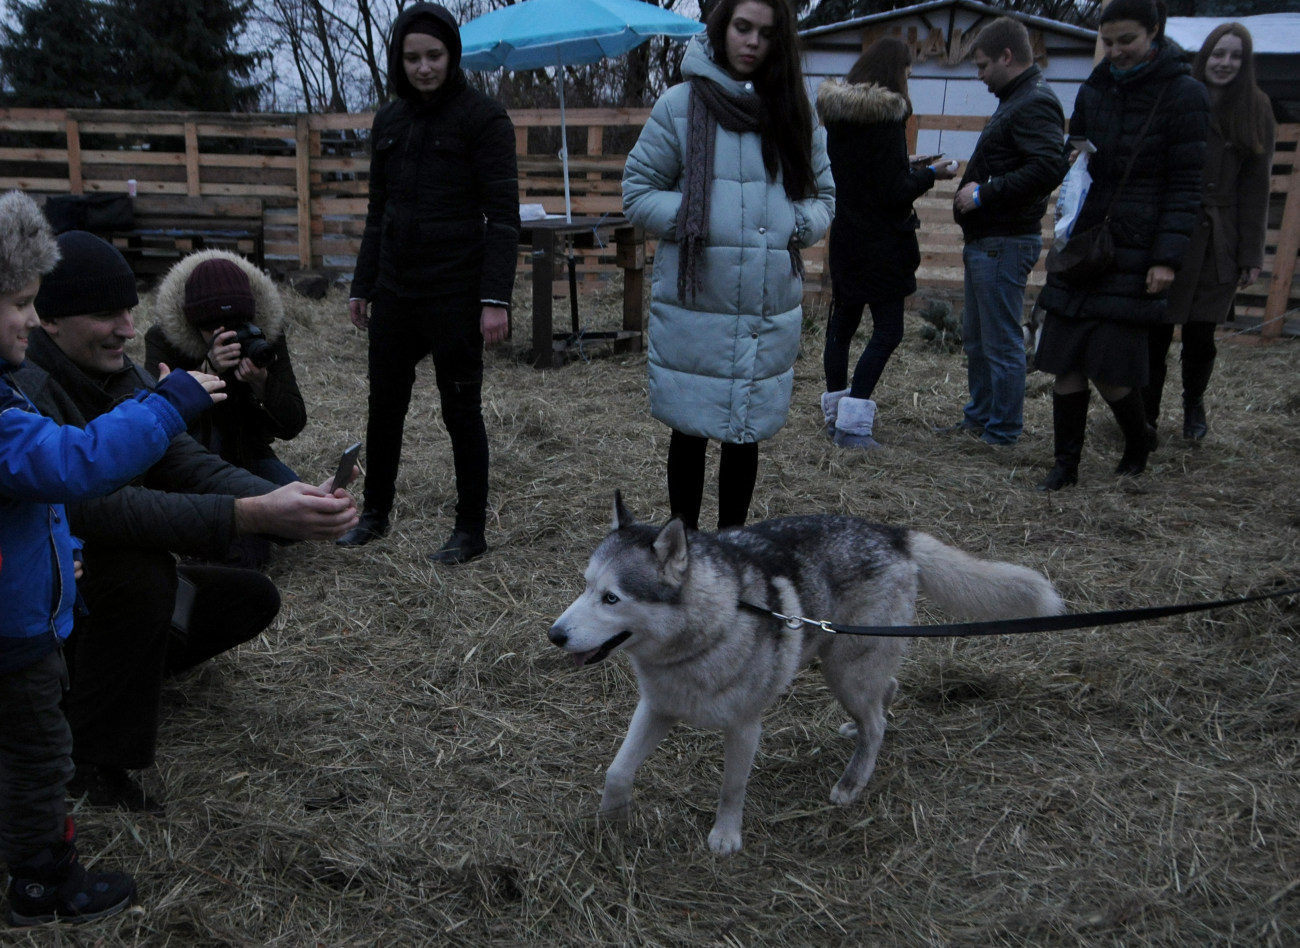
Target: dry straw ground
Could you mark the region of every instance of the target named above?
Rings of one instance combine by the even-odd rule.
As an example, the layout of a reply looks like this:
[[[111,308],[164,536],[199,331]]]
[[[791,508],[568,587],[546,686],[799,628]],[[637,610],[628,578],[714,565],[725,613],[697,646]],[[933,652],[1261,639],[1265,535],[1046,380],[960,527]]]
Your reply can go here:
[[[602,780],[635,702],[635,684],[623,659],[576,671],[545,640],[546,629],[579,589],[585,560],[606,529],[615,487],[645,519],[666,518],[665,429],[648,416],[643,356],[601,353],[540,373],[499,352],[490,359],[484,395],[492,448],[490,555],[459,570],[432,569],[424,559],[451,527],[451,469],[430,372],[422,374],[411,415],[393,534],[359,552],[308,544],[281,551],[270,570],[285,594],[281,616],[262,638],[169,687],[158,768],[144,777],[170,804],[164,818],[91,810],[78,813],[87,854],[137,875],[143,908],[70,934],[10,933],[9,945],[481,945],[1282,946],[1300,944],[1300,627],[1295,599],[1116,628],[1021,637],[921,642],[911,650],[875,778],[858,803],[837,809],[827,795],[850,750],[835,730],[843,717],[811,672],[770,713],[749,791],[744,853],[718,859],[705,846],[721,770],[718,736],[680,728],[644,766],[633,823],[620,830],[593,819]],[[1211,398],[1212,435],[1202,446],[1164,443],[1145,477],[1120,483],[1110,473],[1120,450],[1114,424],[1095,401],[1080,487],[1050,496],[1032,491],[1051,455],[1049,380],[1031,376],[1026,439],[1001,451],[930,430],[956,418],[965,387],[962,355],[929,350],[914,318],[877,394],[884,453],[845,453],[819,437],[820,330],[810,322],[789,425],[762,451],[754,517],[833,510],[921,528],[964,548],[1044,569],[1076,611],[1204,599],[1298,585],[1300,538],[1294,475],[1300,463],[1296,344],[1225,343]],[[345,325],[340,297],[323,304],[294,303],[291,345],[313,423],[283,454],[304,475],[324,480],[339,448],[364,432],[365,340]],[[1179,427],[1176,395],[1168,399],[1164,428]],[[590,326],[613,306],[591,303]]]

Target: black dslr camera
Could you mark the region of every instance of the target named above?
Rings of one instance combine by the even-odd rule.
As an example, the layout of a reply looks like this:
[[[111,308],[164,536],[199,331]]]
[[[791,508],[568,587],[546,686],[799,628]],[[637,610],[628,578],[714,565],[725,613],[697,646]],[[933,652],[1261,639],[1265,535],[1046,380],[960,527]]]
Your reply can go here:
[[[241,357],[247,358],[257,367],[264,368],[276,360],[276,353],[273,345],[268,341],[264,332],[257,326],[250,322],[246,322],[234,328],[236,339],[241,348]]]

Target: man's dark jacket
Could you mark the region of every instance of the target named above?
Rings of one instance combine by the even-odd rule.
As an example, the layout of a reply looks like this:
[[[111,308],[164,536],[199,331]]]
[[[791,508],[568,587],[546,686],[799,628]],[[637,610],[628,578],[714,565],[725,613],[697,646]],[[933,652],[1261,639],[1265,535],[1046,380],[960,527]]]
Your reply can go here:
[[[378,111],[372,127],[368,210],[350,296],[372,301],[379,289],[407,299],[467,298],[508,304],[512,294],[520,229],[515,130],[503,106],[469,86],[459,65],[459,48],[453,49],[453,64],[443,85],[426,100],[409,83],[402,62],[402,40],[413,23],[423,17],[440,19],[456,33],[456,24],[442,7],[420,2],[404,10],[395,23],[389,61],[389,82],[398,98]]]
[[[275,490],[276,485],[229,464],[206,449],[184,432],[173,440],[164,457],[134,482],[104,497],[66,506],[72,532],[88,544],[165,550],[207,560],[222,561],[235,535],[234,499],[262,495]],[[126,358],[125,367],[102,380],[93,379],[71,361],[40,328],[30,332],[26,364],[14,375],[40,412],[60,423],[81,427],[139,389],[153,389],[157,381]]]
[[[1039,233],[1052,191],[1061,183],[1069,167],[1063,147],[1065,122],[1062,106],[1037,67],[1032,65],[996,93],[1000,101],[980,137],[958,187],[974,182],[979,185],[980,206],[967,213],[953,212],[967,241],[990,236],[1016,236]]]

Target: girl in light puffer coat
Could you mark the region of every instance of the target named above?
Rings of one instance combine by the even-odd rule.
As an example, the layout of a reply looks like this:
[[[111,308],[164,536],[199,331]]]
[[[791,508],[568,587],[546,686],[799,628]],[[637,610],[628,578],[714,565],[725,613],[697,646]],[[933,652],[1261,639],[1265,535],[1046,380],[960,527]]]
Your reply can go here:
[[[660,238],[654,266],[649,332],[649,384],[652,415],[673,428],[667,461],[671,511],[693,529],[698,525],[708,438],[723,442],[719,476],[719,528],[744,524],[757,473],[757,443],[775,435],[787,418],[802,318],[802,267],[798,251],[822,238],[834,214],[834,187],[821,131],[815,132],[802,78],[794,16],[787,0],[722,0],[711,13],[706,33],[690,41],[681,69],[687,81],[662,95],[627,162],[622,185],[626,217]]]

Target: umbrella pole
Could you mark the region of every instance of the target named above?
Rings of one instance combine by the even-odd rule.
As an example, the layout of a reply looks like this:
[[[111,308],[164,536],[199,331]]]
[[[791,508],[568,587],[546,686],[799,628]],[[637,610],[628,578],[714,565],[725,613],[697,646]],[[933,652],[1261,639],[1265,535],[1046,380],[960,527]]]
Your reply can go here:
[[[557,80],[559,87],[559,97],[561,117],[561,131],[562,139],[561,152],[566,210],[566,223],[572,223],[571,199],[569,177],[567,138],[567,127],[565,111],[565,102],[563,64],[560,58],[560,52],[557,47]]]

